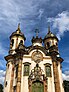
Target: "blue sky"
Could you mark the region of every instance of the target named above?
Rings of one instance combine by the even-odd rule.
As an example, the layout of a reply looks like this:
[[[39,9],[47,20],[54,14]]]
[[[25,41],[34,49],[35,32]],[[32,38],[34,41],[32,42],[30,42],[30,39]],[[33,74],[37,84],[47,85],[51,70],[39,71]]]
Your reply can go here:
[[[3,83],[4,81],[5,72],[6,68],[6,61],[4,60],[4,56],[8,55],[10,41],[9,37],[12,33],[12,32],[16,31],[18,24],[19,22],[21,25],[21,29],[22,31],[25,35],[27,40],[25,42],[26,47],[27,45],[31,45],[31,40],[33,35],[34,36],[35,34],[34,29],[39,28],[40,31],[39,36],[42,36],[43,39],[44,37],[47,32],[48,25],[50,24],[51,30],[52,32],[56,34],[59,40],[59,49],[61,57],[64,59],[64,62],[62,63],[63,79],[68,80],[69,80],[69,0],[0,0],[0,83]]]

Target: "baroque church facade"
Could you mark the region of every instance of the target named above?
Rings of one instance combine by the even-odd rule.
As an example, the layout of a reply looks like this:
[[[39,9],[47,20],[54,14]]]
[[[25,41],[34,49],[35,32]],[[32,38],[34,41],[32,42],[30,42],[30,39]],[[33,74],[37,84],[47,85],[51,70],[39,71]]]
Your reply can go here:
[[[27,47],[28,46],[25,46],[24,42],[26,39],[24,35],[21,31],[20,29],[20,25],[18,25],[18,27],[16,31],[11,34],[10,39],[10,48],[9,53],[5,58],[6,62],[7,60],[6,68],[6,72],[4,86],[4,92],[64,92],[62,76],[62,71],[61,64],[63,61],[63,60],[60,56],[60,54],[58,48],[58,38],[50,31],[50,27],[48,28],[48,32],[44,38],[45,39],[43,39],[37,35],[35,36],[37,37],[33,37],[31,41],[32,41],[32,45]]]

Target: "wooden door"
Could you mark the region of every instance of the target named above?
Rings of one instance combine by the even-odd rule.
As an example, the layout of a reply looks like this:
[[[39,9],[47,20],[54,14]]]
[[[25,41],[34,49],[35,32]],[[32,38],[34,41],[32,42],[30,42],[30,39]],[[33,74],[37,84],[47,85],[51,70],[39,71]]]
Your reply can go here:
[[[32,83],[32,92],[44,92],[44,88],[43,83],[39,81],[36,81]]]

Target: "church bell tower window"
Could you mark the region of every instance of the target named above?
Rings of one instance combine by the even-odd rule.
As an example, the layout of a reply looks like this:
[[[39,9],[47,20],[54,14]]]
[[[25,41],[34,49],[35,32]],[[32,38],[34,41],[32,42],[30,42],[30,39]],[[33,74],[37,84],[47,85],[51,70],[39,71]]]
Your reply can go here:
[[[10,48],[11,50],[14,45],[14,39],[12,39],[10,43]]]
[[[19,42],[23,44],[23,40],[22,40]]]
[[[47,42],[47,47],[49,48],[51,44],[51,42]]]
[[[11,42],[12,44],[12,48],[14,44],[14,39],[13,38]]]
[[[7,85],[7,80],[5,83],[5,88]]]

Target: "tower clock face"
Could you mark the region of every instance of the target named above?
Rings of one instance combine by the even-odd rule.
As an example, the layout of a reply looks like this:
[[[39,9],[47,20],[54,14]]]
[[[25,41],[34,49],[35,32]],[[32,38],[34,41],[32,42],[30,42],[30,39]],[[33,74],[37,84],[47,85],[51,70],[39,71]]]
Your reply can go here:
[[[43,56],[41,52],[37,51],[35,51],[34,53],[33,51],[32,58],[36,63],[38,63],[43,60]]]

